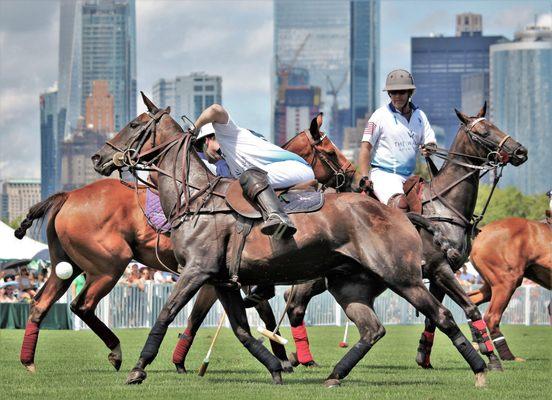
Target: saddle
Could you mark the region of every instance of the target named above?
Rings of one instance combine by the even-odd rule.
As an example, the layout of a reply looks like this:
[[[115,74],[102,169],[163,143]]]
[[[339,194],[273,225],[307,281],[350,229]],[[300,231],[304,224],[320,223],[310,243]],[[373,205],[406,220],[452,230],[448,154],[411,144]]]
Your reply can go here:
[[[425,182],[424,179],[417,175],[413,175],[407,179],[403,185],[403,190],[406,197],[409,212],[414,212],[422,214],[422,200],[423,190]],[[371,191],[370,196],[377,200],[379,200],[373,191]]]
[[[317,191],[318,184],[316,180],[311,181],[281,190],[275,191],[282,203],[285,212],[289,214],[298,213],[307,213],[317,211],[322,208],[324,201],[323,193]],[[243,194],[242,188],[238,180],[235,180],[230,183],[225,194],[227,205],[234,211],[245,218],[256,219],[262,218],[261,212],[257,205],[249,201]]]

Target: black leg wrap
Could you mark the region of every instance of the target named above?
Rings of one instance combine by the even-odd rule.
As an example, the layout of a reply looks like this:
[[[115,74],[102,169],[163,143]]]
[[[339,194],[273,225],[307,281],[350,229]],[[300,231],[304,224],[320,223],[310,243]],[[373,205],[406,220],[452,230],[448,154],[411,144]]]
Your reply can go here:
[[[244,343],[244,347],[248,349],[254,357],[258,360],[271,372],[275,372],[282,371],[283,369],[280,361],[273,355],[260,343],[256,339],[252,338],[248,338]]]
[[[454,345],[468,363],[474,373],[477,373],[485,371],[486,365],[484,361],[470,343],[467,339],[462,333],[463,332],[458,331],[451,339]]]
[[[162,341],[165,335],[168,327],[161,323],[156,322],[149,333],[148,338],[142,350],[140,357],[144,361],[146,365],[150,364],[156,356]]]
[[[365,341],[361,340],[355,344],[338,363],[334,368],[329,378],[334,379],[341,379],[346,377],[349,373],[364,356],[371,349],[372,345]]]

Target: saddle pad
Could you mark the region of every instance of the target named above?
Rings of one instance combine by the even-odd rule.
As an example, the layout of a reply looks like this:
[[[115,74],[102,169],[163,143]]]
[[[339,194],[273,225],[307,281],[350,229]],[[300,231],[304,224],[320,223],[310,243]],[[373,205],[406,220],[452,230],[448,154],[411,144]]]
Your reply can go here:
[[[319,210],[324,205],[324,197],[322,192],[302,191],[297,191],[293,190],[281,194],[279,197],[284,209],[287,214],[313,212]]]
[[[167,220],[161,207],[159,196],[157,195],[148,188],[146,192],[146,206],[145,211],[146,219],[155,230],[165,233],[170,231],[171,227]]]

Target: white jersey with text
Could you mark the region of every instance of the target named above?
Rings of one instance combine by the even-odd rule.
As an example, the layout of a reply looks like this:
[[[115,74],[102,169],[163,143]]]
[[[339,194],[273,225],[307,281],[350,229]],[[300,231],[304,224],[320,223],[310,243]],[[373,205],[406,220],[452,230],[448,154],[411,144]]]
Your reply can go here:
[[[429,143],[435,142],[435,134],[424,112],[411,103],[412,113],[409,121],[390,104],[381,107],[372,114],[365,128],[362,141],[372,144],[372,156],[371,167],[408,177],[413,173],[416,165],[416,158],[419,146]]]

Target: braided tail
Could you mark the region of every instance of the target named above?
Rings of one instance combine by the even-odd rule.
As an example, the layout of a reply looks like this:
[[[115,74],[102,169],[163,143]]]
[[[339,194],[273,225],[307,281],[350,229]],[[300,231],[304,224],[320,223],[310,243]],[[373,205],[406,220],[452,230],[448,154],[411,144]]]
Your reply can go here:
[[[68,192],[60,192],[51,196],[45,200],[34,205],[30,208],[25,219],[21,222],[19,227],[14,232],[15,238],[22,239],[35,220],[41,220],[51,211],[51,215],[54,216],[58,213],[68,197]]]
[[[448,259],[455,263],[461,257],[460,253],[444,235],[439,228],[432,224],[429,220],[418,213],[408,212],[406,215],[412,223],[417,227],[422,228],[432,234],[433,238],[433,243],[441,249]]]

